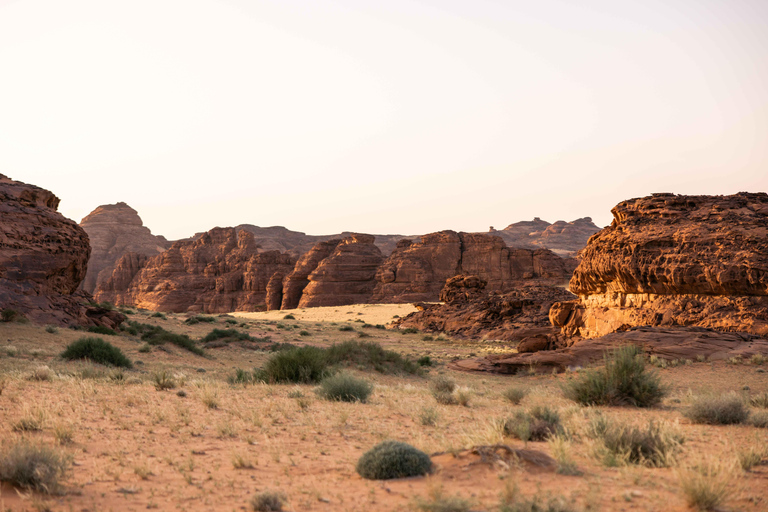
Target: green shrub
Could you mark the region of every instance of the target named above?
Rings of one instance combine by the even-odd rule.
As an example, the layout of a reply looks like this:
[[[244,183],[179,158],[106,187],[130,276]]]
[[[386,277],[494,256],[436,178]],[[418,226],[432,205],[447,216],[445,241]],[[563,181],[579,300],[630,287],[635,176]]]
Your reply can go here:
[[[0,481],[19,487],[46,493],[52,493],[57,492],[60,486],[60,481],[65,475],[71,464],[71,457],[53,448],[38,444],[31,444],[23,439],[8,446],[4,446],[0,458]]]
[[[133,321],[128,321],[129,328],[133,329],[136,335],[141,334],[141,339],[151,345],[157,346],[167,343],[171,343],[197,355],[204,356],[205,354],[204,350],[198,346],[186,335],[174,333],[166,330],[161,327],[148,324],[144,324]]]
[[[100,364],[126,368],[132,368],[132,364],[120,349],[107,342],[100,338],[86,337],[77,340],[68,345],[61,357],[68,360],[83,359],[87,359]]]
[[[565,385],[564,392],[567,397],[583,405],[630,405],[640,407],[648,407],[658,404],[666,394],[666,390],[661,386],[658,375],[646,371],[642,350],[638,346],[628,345],[617,349],[604,355],[605,367],[585,372]]]
[[[738,424],[743,423],[747,420],[749,413],[741,397],[732,392],[718,397],[708,396],[702,396],[695,399],[690,406],[683,414],[694,423],[718,425]]]
[[[418,329],[411,327],[410,327],[400,331],[400,333],[404,335],[407,334],[416,334],[419,332]]]
[[[0,320],[7,323],[10,322],[24,322],[26,319],[23,314],[15,310],[10,308],[5,308],[0,313]]]
[[[252,509],[256,512],[282,512],[283,510],[282,506],[285,499],[281,493],[269,491],[255,495],[250,502]]]
[[[400,373],[421,374],[421,368],[411,360],[394,351],[383,349],[380,344],[373,342],[366,342],[353,340],[331,345],[326,350],[329,364],[335,365],[344,363],[362,367],[368,367],[385,374]]]
[[[268,359],[263,369],[263,378],[268,382],[278,383],[283,382],[314,383],[319,381],[329,373],[328,364],[328,359],[324,350],[314,346],[306,346],[278,352]]]
[[[294,320],[296,319],[294,315],[292,314],[288,314],[283,317],[284,320]]]
[[[350,331],[354,331],[354,329],[352,326],[348,325],[344,325],[340,327],[339,326],[339,331],[344,331],[348,332]]]
[[[422,337],[422,341],[434,341],[434,337],[431,335],[425,335]]]
[[[236,368],[234,376],[228,378],[228,382],[231,384],[253,384],[256,380],[256,376],[254,372],[250,372],[239,368]]]
[[[298,348],[298,346],[290,343],[284,342],[275,342],[270,345],[269,350],[271,352],[277,352],[289,350],[293,349]]]
[[[47,333],[54,334],[58,333],[58,329],[55,327],[50,325],[46,327],[45,330]]]
[[[189,325],[194,325],[200,323],[215,323],[216,321],[215,317],[202,315],[196,315],[185,320],[185,323]]]
[[[151,315],[150,314],[150,318],[154,318],[167,319],[166,315],[160,312],[156,312]]]
[[[384,441],[361,456],[356,465],[356,470],[361,477],[372,480],[383,480],[424,475],[430,472],[432,468],[432,463],[429,455],[405,443],[394,441]]]
[[[420,366],[423,367],[429,367],[433,366],[433,362],[430,356],[426,355],[421,357],[415,362]]]
[[[555,435],[562,434],[563,429],[558,411],[545,407],[538,406],[527,412],[519,411],[510,419],[506,420],[503,427],[503,431],[505,435],[511,435],[525,441],[543,441]]]
[[[600,440],[604,449],[601,454],[604,463],[609,466],[621,465],[626,463],[637,464],[653,467],[662,467],[671,465],[674,461],[674,456],[683,442],[683,437],[677,432],[661,423],[650,420],[646,429],[631,425],[614,423],[602,418],[600,422],[593,424],[589,435]]]
[[[214,329],[199,341],[203,343],[219,340],[226,340],[226,342],[237,341],[257,341],[247,333],[240,332],[234,329]]]
[[[355,377],[351,375],[343,373],[327,377],[321,381],[318,394],[326,399],[334,401],[357,402],[365,403],[373,390],[373,385],[366,381]]]
[[[102,325],[96,326],[89,326],[87,329],[88,332],[105,335],[117,335],[117,332],[112,329]]]
[[[304,330],[303,330],[299,332],[299,336],[310,336],[310,333],[308,331]]]
[[[511,386],[503,391],[502,396],[511,403],[517,406],[527,394],[529,392],[525,388],[517,386]]]

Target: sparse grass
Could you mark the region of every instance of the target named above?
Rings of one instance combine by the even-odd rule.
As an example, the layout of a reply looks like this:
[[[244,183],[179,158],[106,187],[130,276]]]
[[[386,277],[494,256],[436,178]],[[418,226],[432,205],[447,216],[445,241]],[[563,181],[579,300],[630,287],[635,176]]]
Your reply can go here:
[[[468,389],[458,389],[455,393],[456,402],[460,405],[464,407],[469,407],[472,395]]]
[[[434,408],[430,407],[425,407],[420,411],[419,416],[419,421],[421,425],[428,426],[436,426],[439,416],[438,412]]]
[[[761,354],[763,353],[759,353],[754,355],[750,358],[750,363],[756,365],[761,365],[768,361],[768,356]]]
[[[67,360],[88,359],[96,363],[112,366],[127,368],[132,368],[132,363],[123,353],[120,349],[107,342],[100,338],[89,337],[85,337],[69,344],[65,350],[60,356]]]
[[[211,386],[204,386],[201,391],[201,400],[204,405],[209,409],[217,409],[219,406],[219,401],[218,390]]]
[[[754,396],[750,398],[750,404],[755,407],[768,408],[768,391],[759,394]]]
[[[56,442],[60,445],[68,445],[72,443],[74,438],[74,433],[73,428],[69,425],[60,423],[53,426],[53,431]]]
[[[754,427],[759,428],[768,428],[768,412],[760,412],[756,413],[752,413],[748,420],[748,424]]]
[[[205,354],[204,350],[198,346],[187,335],[174,333],[166,330],[161,327],[148,324],[144,324],[133,321],[128,321],[129,327],[135,335],[141,334],[141,339],[150,345],[157,346],[170,343],[189,351],[197,355],[204,356]]]
[[[688,505],[699,510],[714,510],[724,503],[734,490],[734,484],[738,476],[738,470],[732,462],[711,458],[701,460],[698,464],[678,470],[680,486]]]
[[[152,314],[151,313],[150,318],[159,318],[164,320],[167,319],[166,315],[160,312],[156,312]]]
[[[42,431],[43,427],[43,418],[38,415],[29,415],[21,418],[11,425],[14,432],[37,432]]]
[[[54,448],[39,444],[33,444],[25,440],[19,440],[4,446],[0,456],[0,481],[6,482],[12,485],[45,493],[55,493],[59,491],[61,481],[71,465],[71,457]]]
[[[200,315],[196,315],[185,320],[184,324],[185,323],[189,325],[194,325],[200,323],[215,323],[217,318],[210,316]]]
[[[582,474],[572,456],[571,442],[563,435],[552,435],[546,440],[557,463],[556,473],[560,474],[574,476]]]
[[[257,380],[256,376],[254,372],[250,372],[236,367],[235,371],[235,375],[228,378],[228,382],[231,384],[253,384]]]
[[[50,334],[54,334],[58,333],[58,329],[56,327],[52,326],[47,326],[45,329],[46,332]]]
[[[628,345],[617,349],[604,356],[605,367],[585,372],[565,385],[564,390],[566,397],[584,405],[628,405],[640,407],[650,407],[658,404],[667,392],[661,385],[659,377],[654,373],[646,371],[642,350],[634,345]]]
[[[382,480],[424,475],[430,472],[432,468],[432,463],[429,455],[405,443],[394,441],[384,441],[361,456],[356,465],[356,470],[361,477],[371,480]]]
[[[102,325],[95,326],[88,326],[87,331],[92,333],[106,335],[117,335],[116,331],[112,329]]]
[[[430,387],[432,395],[439,404],[446,405],[453,405],[457,403],[454,393],[456,389],[456,382],[449,378],[441,375],[432,380],[430,384]]]
[[[538,492],[532,497],[527,499],[521,496],[516,483],[511,485],[509,479],[505,488],[500,497],[500,501],[499,512],[577,512],[578,509],[568,504],[564,498]]]
[[[265,491],[254,496],[251,500],[250,504],[253,511],[258,512],[282,512],[285,499],[284,494],[272,491]]]
[[[502,391],[502,396],[513,405],[519,405],[522,400],[527,395],[528,391],[527,389],[519,386],[512,386]]]
[[[50,381],[53,375],[52,370],[47,366],[38,366],[32,370],[28,377],[29,380],[38,381]]]
[[[0,321],[7,323],[14,322],[24,323],[29,322],[24,315],[18,311],[10,308],[4,308],[0,313]]]
[[[733,393],[716,396],[702,396],[695,398],[691,405],[683,414],[694,423],[717,425],[740,424],[746,421],[749,413],[741,397]]]
[[[155,387],[158,391],[170,390],[176,388],[177,383],[169,371],[164,370],[157,372],[153,373],[152,377]]]
[[[513,436],[523,441],[544,441],[553,436],[564,433],[559,412],[548,407],[537,406],[527,412],[521,411],[516,412],[513,417],[505,421],[503,428],[503,434]]]
[[[354,331],[354,329],[352,326],[348,325],[344,325],[338,328],[339,331],[346,332]]]
[[[251,458],[247,457],[241,453],[234,453],[232,460],[232,464],[234,469],[255,469],[256,465]]]
[[[333,375],[322,380],[318,390],[318,394],[325,399],[333,401],[360,402],[365,403],[373,390],[373,385],[366,381],[344,373]]]
[[[673,465],[676,454],[684,440],[682,435],[674,428],[664,423],[651,420],[646,428],[602,420],[597,426],[593,426],[589,434],[603,442],[597,454],[606,466],[615,466],[627,464],[636,464],[651,467],[664,467]]]
[[[445,494],[442,486],[433,486],[428,493],[428,499],[417,498],[416,502],[416,506],[419,511],[426,512],[470,512],[472,503],[457,496],[449,496]]]
[[[757,443],[745,449],[741,449],[737,451],[737,459],[741,468],[745,471],[749,471],[755,466],[761,463],[761,462],[768,454],[768,449],[762,443]]]

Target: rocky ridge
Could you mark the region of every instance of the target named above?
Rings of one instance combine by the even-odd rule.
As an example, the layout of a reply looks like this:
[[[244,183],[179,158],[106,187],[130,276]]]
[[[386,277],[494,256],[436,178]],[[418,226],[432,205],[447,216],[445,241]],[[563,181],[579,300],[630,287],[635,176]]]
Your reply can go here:
[[[591,217],[585,217],[569,222],[560,220],[551,224],[536,217],[531,221],[523,221],[512,224],[501,230],[490,229],[489,233],[502,238],[508,246],[533,249],[538,248],[548,249],[562,257],[572,257],[585,246],[589,238],[601,229],[592,222]]]

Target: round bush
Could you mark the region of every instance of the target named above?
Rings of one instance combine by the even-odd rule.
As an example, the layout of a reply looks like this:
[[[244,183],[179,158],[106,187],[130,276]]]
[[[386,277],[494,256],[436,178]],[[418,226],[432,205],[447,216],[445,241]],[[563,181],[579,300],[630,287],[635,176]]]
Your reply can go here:
[[[358,402],[366,402],[373,389],[373,385],[366,381],[347,374],[338,374],[324,379],[321,383],[318,391],[319,395],[326,399],[335,401]]]
[[[265,380],[278,383],[283,382],[312,383],[320,381],[327,373],[328,364],[326,355],[324,350],[313,346],[306,346],[275,353],[266,363],[263,369]]]
[[[107,342],[100,338],[90,337],[85,337],[77,340],[67,346],[61,357],[68,360],[83,359],[88,359],[94,362],[106,365],[127,368],[132,368],[132,363],[123,353],[120,349]]]
[[[381,480],[419,476],[429,473],[433,467],[429,455],[405,443],[394,441],[384,441],[365,453],[358,461],[356,471],[364,478],[372,480]]]

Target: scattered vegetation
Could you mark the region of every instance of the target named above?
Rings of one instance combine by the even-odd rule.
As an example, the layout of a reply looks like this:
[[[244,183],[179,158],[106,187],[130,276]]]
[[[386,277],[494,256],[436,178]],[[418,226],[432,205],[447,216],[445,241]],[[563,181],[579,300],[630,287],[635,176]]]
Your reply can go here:
[[[434,486],[429,490],[428,497],[428,501],[417,497],[416,504],[417,509],[423,512],[470,512],[472,503],[457,496],[449,496],[445,494],[442,486]]]
[[[262,380],[273,383],[290,382],[309,384],[318,382],[329,374],[328,361],[325,350],[312,346],[305,346],[278,352],[269,358],[258,376]]]
[[[152,314],[151,313],[150,318],[159,318],[164,320],[167,319],[166,315],[161,312],[156,312]]]
[[[739,424],[743,423],[747,420],[749,413],[741,397],[733,393],[716,396],[701,396],[694,399],[691,405],[683,414],[694,423],[717,425]]]
[[[112,329],[102,325],[96,326],[88,326],[87,331],[97,334],[108,335],[117,335],[116,331]]]
[[[528,392],[527,389],[519,386],[512,386],[502,391],[502,396],[513,405],[519,405]]]
[[[201,315],[197,315],[186,319],[184,323],[190,325],[194,325],[200,323],[215,323],[217,318],[210,316]]]
[[[120,349],[107,342],[100,338],[90,337],[83,337],[68,345],[61,357],[68,360],[87,359],[97,363],[115,367],[132,368],[132,363],[123,353]]]
[[[175,380],[171,374],[168,371],[164,370],[162,371],[153,373],[152,379],[157,390],[160,391],[174,389],[177,384]]]
[[[684,440],[683,436],[675,429],[664,423],[651,420],[646,428],[612,422],[600,415],[592,422],[589,436],[600,440],[603,446],[596,452],[606,466],[616,466],[628,464],[636,464],[651,467],[663,467],[673,465],[674,457]]]
[[[71,465],[71,457],[56,449],[40,444],[32,444],[24,439],[5,446],[0,454],[0,481],[6,482],[12,485],[45,493],[54,493],[59,490],[61,481]]]
[[[506,488],[501,497],[500,502],[499,512],[576,512],[576,509],[567,503],[564,498],[550,495],[539,492],[530,498],[526,499],[520,495],[517,485],[515,484]]]
[[[327,377],[321,381],[318,393],[323,398],[334,401],[359,402],[365,403],[373,390],[373,385],[366,381],[345,373],[339,374]]]
[[[456,383],[450,378],[443,376],[438,376],[430,382],[430,387],[432,395],[439,404],[446,405],[453,405],[457,403],[454,393],[456,389]]]
[[[706,459],[693,466],[682,469],[678,473],[681,488],[686,499],[687,504],[700,510],[715,510],[728,498],[733,491],[733,485],[737,477],[737,469],[733,463],[715,459]]]
[[[640,407],[650,407],[658,404],[667,392],[661,385],[659,377],[654,373],[646,371],[644,358],[641,348],[633,345],[627,345],[604,355],[605,364],[603,368],[591,370],[585,372],[565,385],[564,392],[567,397],[583,405],[628,405]]]
[[[16,310],[9,308],[4,308],[0,313],[0,320],[5,323],[14,322],[26,323],[28,321],[24,315]]]
[[[562,434],[563,430],[559,413],[548,407],[538,406],[528,411],[519,411],[511,418],[505,421],[503,428],[504,434],[513,436],[523,441],[543,441],[555,435]]]
[[[189,351],[197,355],[204,356],[205,354],[204,350],[200,347],[187,335],[174,333],[166,330],[161,327],[148,324],[144,324],[133,321],[128,321],[129,327],[131,333],[135,335],[141,335],[141,339],[150,345],[157,346],[163,345],[168,342]]]
[[[281,493],[271,491],[267,491],[256,495],[252,499],[250,503],[252,508],[256,512],[282,512],[285,499]]]
[[[424,475],[430,472],[432,468],[432,463],[429,455],[405,443],[394,441],[384,441],[361,456],[356,465],[356,470],[363,478],[373,480],[382,480]]]

